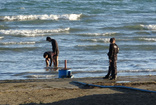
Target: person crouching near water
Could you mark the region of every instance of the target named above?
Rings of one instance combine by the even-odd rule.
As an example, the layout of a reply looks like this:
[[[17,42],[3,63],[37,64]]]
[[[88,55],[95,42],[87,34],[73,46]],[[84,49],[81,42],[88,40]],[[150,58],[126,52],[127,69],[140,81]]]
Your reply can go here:
[[[109,69],[107,75],[104,77],[102,78],[105,79],[116,80],[117,78],[117,55],[119,51],[119,48],[115,42],[115,38],[111,38],[110,41],[109,51],[107,55],[108,55],[109,61]]]
[[[50,52],[45,52],[43,55],[44,59],[45,57],[46,67],[51,67],[52,66],[53,58],[53,52],[49,51]]]

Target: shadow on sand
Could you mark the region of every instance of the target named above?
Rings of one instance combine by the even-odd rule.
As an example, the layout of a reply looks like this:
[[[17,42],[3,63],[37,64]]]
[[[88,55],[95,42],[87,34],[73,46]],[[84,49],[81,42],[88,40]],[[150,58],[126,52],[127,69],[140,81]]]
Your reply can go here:
[[[21,104],[24,105],[156,105],[156,94],[143,93],[139,94],[140,93],[136,94],[105,94],[91,95],[77,98],[65,100],[60,101],[56,102],[43,104],[44,103],[40,104],[33,103],[27,104]]]
[[[22,105],[156,105],[156,94],[154,93],[148,93],[137,91],[127,89],[111,88],[111,89],[116,91],[120,91],[122,93],[108,94],[98,94],[85,96],[71,99],[63,100],[56,102],[48,103],[44,103],[36,104],[38,103],[21,104]],[[79,85],[78,86],[79,88],[84,89],[90,89],[94,87],[86,87]],[[76,85],[76,84],[71,83],[71,84]]]

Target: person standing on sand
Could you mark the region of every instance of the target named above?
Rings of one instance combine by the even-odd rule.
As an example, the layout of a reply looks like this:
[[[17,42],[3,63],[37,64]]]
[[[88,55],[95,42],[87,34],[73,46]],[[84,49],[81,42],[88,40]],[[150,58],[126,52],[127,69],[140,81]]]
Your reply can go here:
[[[102,78],[105,79],[116,80],[117,78],[117,55],[119,51],[119,48],[115,42],[115,38],[111,38],[110,41],[109,51],[107,55],[108,55],[109,61],[109,69],[107,75],[104,77]],[[111,77],[110,75],[111,73]]]
[[[54,67],[58,67],[58,60],[59,50],[57,42],[55,39],[50,39],[52,38],[48,37],[47,36],[46,41],[51,42],[52,46],[52,53],[54,65]]]

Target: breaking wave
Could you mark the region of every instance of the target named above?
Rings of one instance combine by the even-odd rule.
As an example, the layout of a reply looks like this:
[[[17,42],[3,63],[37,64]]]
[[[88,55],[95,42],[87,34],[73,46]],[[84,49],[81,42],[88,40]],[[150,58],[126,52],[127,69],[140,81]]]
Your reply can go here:
[[[100,42],[109,43],[109,40],[111,39],[107,38],[100,38],[96,39],[81,39],[81,41],[85,41],[86,43],[86,41],[91,42]]]
[[[117,71],[121,73],[124,72],[156,72],[156,70],[155,69],[149,70],[151,69],[148,69],[144,70],[123,70]]]
[[[34,20],[57,20],[62,19],[75,21],[73,20],[79,20],[81,18],[82,14],[70,14],[56,15],[50,14],[52,15],[43,14],[45,15],[24,15],[10,16],[1,16],[0,19],[2,21],[19,21]]]
[[[0,39],[3,39],[5,37],[0,37]]]
[[[7,35],[15,35],[28,36],[26,37],[33,36],[43,36],[47,34],[45,33],[54,33],[65,32],[70,30],[70,28],[66,28],[62,29],[58,29],[46,30],[41,30],[37,29],[33,30],[0,30],[0,33]]]
[[[149,30],[156,30],[156,25],[139,25],[142,27]]]
[[[24,77],[29,78],[45,78],[43,79],[48,78],[54,78],[55,77],[56,79],[56,75],[29,75]]]
[[[37,42],[2,42],[4,43],[0,43],[0,45],[12,45],[15,44],[13,45],[18,44],[35,44]]]
[[[112,33],[88,33],[80,34],[83,36],[107,36],[116,35],[118,33],[114,32],[110,32]]]
[[[156,38],[139,38],[140,40],[149,41],[154,41],[155,43],[156,39]]]

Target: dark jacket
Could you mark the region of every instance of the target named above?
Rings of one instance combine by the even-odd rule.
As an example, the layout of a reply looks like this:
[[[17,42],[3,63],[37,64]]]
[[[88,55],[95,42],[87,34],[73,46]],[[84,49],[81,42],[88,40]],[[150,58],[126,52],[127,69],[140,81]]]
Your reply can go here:
[[[48,56],[48,58],[53,59],[52,52],[50,51],[46,52],[45,52]]]
[[[46,52],[45,51],[44,55],[48,55],[48,58],[45,59],[48,60],[50,59],[50,63],[49,66],[53,65],[52,64],[52,58],[53,60],[52,52],[50,51]]]
[[[56,54],[57,57],[59,53],[59,50],[57,42],[55,39],[51,39],[52,48],[53,54],[54,52]],[[55,55],[54,55],[54,56],[55,56]]]
[[[118,48],[117,44],[113,43],[115,44],[110,44],[109,49],[108,56],[110,60],[117,60],[117,54],[119,51],[119,46]]]

